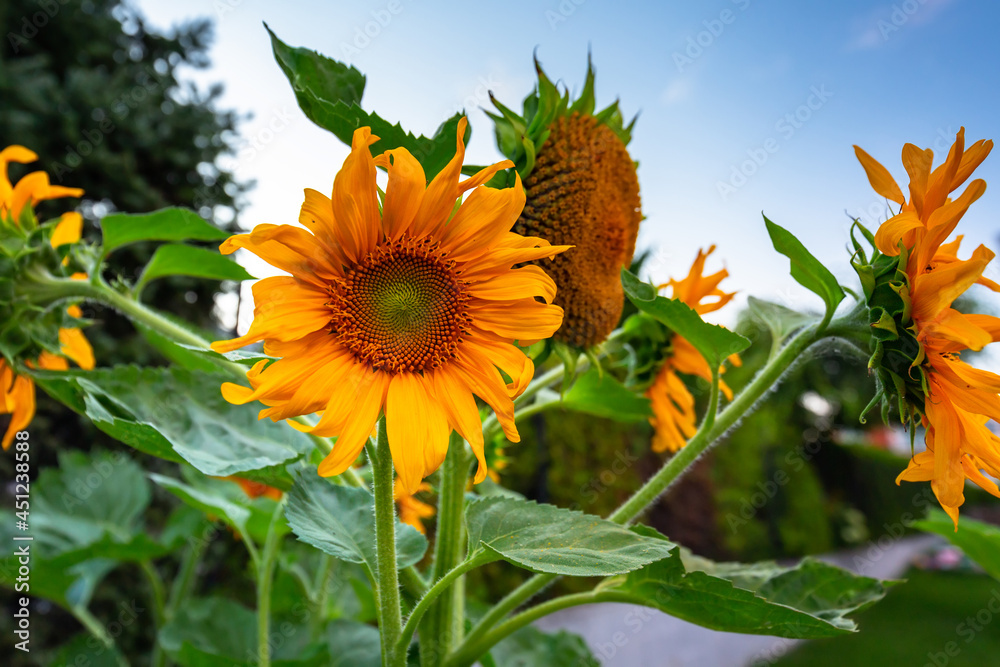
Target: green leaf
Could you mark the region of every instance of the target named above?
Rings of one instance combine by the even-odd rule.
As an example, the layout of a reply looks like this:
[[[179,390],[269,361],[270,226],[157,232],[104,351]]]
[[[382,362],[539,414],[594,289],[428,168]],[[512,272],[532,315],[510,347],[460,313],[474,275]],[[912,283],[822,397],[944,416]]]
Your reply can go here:
[[[258,664],[257,627],[256,614],[233,601],[220,598],[186,600],[176,614],[159,632],[158,641],[165,653],[175,662],[183,667],[250,667]],[[324,667],[330,664],[330,651],[320,643],[309,643],[309,630],[286,621],[272,623],[272,666],[277,667]]]
[[[324,638],[331,649],[331,658],[330,667],[380,667],[382,663],[379,631],[375,628],[366,624],[343,619],[338,619],[330,623],[325,634]]]
[[[107,216],[101,220],[100,225],[103,236],[103,250],[105,254],[123,246],[140,241],[183,241],[187,240],[218,241],[228,238],[229,233],[214,226],[189,209],[177,208],[166,208],[151,213],[141,214],[115,214]]]
[[[847,617],[884,597],[886,588],[881,581],[859,576],[815,560],[806,559],[793,568],[785,568],[772,563],[745,565],[736,563],[716,564],[704,559],[685,556],[679,547],[672,545],[674,550],[669,557],[622,577],[607,580],[596,588],[595,601],[641,604],[704,627],[721,631],[795,638],[818,638],[834,636],[856,630],[856,624]],[[654,530],[637,526],[637,532],[670,544]]]
[[[938,534],[946,538],[982,567],[993,578],[1000,580],[1000,527],[963,517],[961,519],[956,532],[954,521],[946,514],[939,510],[932,510],[926,519],[916,522],[915,526],[922,530]]]
[[[108,648],[98,641],[91,634],[81,633],[76,635],[67,643],[62,645],[59,650],[49,663],[50,667],[78,667],[82,666],[91,667],[127,667],[128,663],[116,647]]]
[[[187,505],[196,509],[207,515],[215,516],[223,520],[243,535],[247,535],[247,526],[251,513],[249,509],[231,501],[217,494],[213,494],[190,486],[173,478],[158,474],[152,473],[148,476],[154,482],[177,497]]]
[[[370,127],[373,135],[381,138],[369,148],[374,156],[389,150],[403,146],[420,161],[428,179],[432,178],[455,156],[457,128],[461,114],[457,114],[443,123],[431,138],[409,134],[398,124],[393,124],[372,113],[364,111],[360,105],[365,79],[357,70],[307,49],[289,47],[267,28],[276,60],[292,86],[299,106],[311,121],[332,133],[350,147],[355,129],[365,126]],[[464,138],[468,142],[470,129]]]
[[[656,289],[652,285],[642,282],[626,268],[622,268],[621,279],[624,290],[630,301],[640,310],[655,318],[692,344],[706,360],[712,368],[717,368],[729,355],[741,352],[750,346],[750,341],[744,337],[723,327],[704,322],[698,313],[679,300],[658,296]]]
[[[628,389],[609,373],[603,373],[593,366],[580,376],[564,395],[562,401],[563,405],[570,409],[622,422],[644,422],[652,415],[649,400]]]
[[[489,562],[502,559],[532,571],[574,576],[606,576],[628,572],[669,556],[675,545],[659,539],[645,537],[616,524],[598,517],[550,505],[509,498],[489,498],[470,503],[466,514],[469,558]]]
[[[241,281],[255,278],[228,256],[221,255],[217,251],[184,244],[168,244],[159,247],[145,268],[137,284],[137,290],[154,279],[175,275],[182,275],[217,280],[226,280]]]
[[[376,572],[375,530],[372,494],[367,489],[335,485],[332,481],[320,477],[313,471],[299,473],[289,496],[285,514],[290,526],[299,539],[339,559],[365,565],[371,573]],[[419,562],[427,550],[427,539],[411,526],[397,520],[396,529],[397,555],[397,567],[404,568]]]
[[[312,451],[312,444],[307,436],[285,425],[258,419],[259,405],[233,406],[223,399],[219,388],[229,377],[179,368],[141,368],[133,366],[116,366],[92,371],[47,372],[37,371],[31,376],[48,393],[91,420],[105,433],[143,452],[172,461],[186,460],[205,475],[223,477],[276,466],[292,461]],[[258,480],[282,487],[285,478],[275,475]]]
[[[511,635],[491,649],[490,653],[497,667],[523,667],[539,665],[573,665],[577,667],[589,666],[596,667],[600,664],[595,658],[582,638],[569,632],[562,630],[549,634],[530,626],[526,626]]]
[[[766,226],[775,250],[789,258],[791,266],[790,273],[797,282],[822,298],[826,305],[828,315],[833,313],[845,295],[832,272],[817,260],[793,234],[764,217]]]
[[[778,304],[763,300],[750,296],[748,300],[748,307],[755,317],[768,328],[775,343],[779,343],[784,340],[793,332],[815,321],[813,316],[795,311]]]

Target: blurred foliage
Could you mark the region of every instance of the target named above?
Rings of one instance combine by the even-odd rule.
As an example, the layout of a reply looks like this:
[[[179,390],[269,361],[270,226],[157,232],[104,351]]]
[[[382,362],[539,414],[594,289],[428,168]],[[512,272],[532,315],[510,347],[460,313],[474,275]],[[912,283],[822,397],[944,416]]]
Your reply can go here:
[[[136,9],[118,0],[40,3],[33,0],[11,0],[0,4],[0,24],[7,28],[0,59],[0,144],[21,144],[38,153],[39,161],[30,165],[11,165],[12,177],[43,168],[55,184],[83,188],[85,193],[81,209],[88,224],[86,235],[96,239],[95,222],[111,211],[144,212],[169,206],[190,207],[220,226],[233,228],[245,185],[236,181],[232,172],[219,167],[219,158],[232,152],[228,143],[240,119],[235,112],[217,109],[221,84],[203,92],[181,78],[184,68],[206,68],[213,24],[207,18],[191,21],[162,34],[150,30]],[[146,302],[184,317],[202,327],[211,327],[213,298],[219,285],[193,279],[172,278],[152,284],[145,295]],[[149,347],[139,344],[129,325],[110,311],[84,312],[105,321],[90,334],[100,363],[115,361],[149,362]],[[112,256],[111,272],[133,278],[150,257],[151,246],[141,244]],[[65,211],[65,201],[41,203],[40,216]]]

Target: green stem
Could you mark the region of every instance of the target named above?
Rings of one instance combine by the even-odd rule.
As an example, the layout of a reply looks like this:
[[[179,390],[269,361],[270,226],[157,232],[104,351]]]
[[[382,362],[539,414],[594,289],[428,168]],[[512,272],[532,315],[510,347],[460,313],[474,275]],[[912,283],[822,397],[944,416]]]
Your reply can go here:
[[[397,653],[396,649],[401,631],[402,625],[396,550],[396,520],[393,487],[393,464],[386,431],[385,417],[378,424],[378,447],[367,446],[372,468],[375,509],[376,535],[376,591],[379,613],[379,625],[383,664],[389,667],[401,667],[405,664],[406,652]]]
[[[185,552],[178,572],[174,580],[164,614],[166,621],[171,620],[182,603],[191,593],[195,579],[198,565],[208,545],[208,539],[195,539],[190,541],[188,547]]]
[[[139,564],[149,583],[153,609],[154,627],[154,642],[150,659],[150,667],[162,667],[165,662],[165,656],[159,643],[156,639],[165,622],[165,597],[163,581],[151,562],[143,559]]]
[[[480,656],[484,655],[497,643],[515,631],[547,615],[563,609],[595,602],[595,594],[592,590],[582,593],[567,595],[544,602],[496,626],[477,641],[466,642],[458,651],[446,660],[445,667],[465,667],[474,663]]]
[[[258,666],[263,667],[270,667],[270,619],[271,593],[276,562],[281,540],[278,528],[284,507],[284,499],[276,505],[271,519],[257,571],[257,600]]]
[[[310,622],[310,629],[311,637],[315,639],[324,623],[330,583],[335,567],[335,560],[328,554],[324,553],[321,557],[320,566],[317,571],[313,584],[313,591],[312,600],[313,612]]]
[[[464,559],[464,510],[465,492],[470,461],[466,453],[465,442],[456,432],[451,434],[447,454],[440,470],[438,505],[438,518],[431,577],[431,581],[435,586],[449,573],[455,570]],[[420,653],[422,666],[439,665],[442,658],[460,641],[464,628],[464,583],[460,577],[452,587],[450,593],[437,600],[427,613],[421,631]]]
[[[465,561],[447,573],[434,584],[418,602],[407,619],[402,631],[397,650],[406,651],[420,621],[435,599],[445,591],[462,575],[480,565],[479,561],[474,559]]]
[[[759,372],[745,389],[714,419],[707,419],[685,447],[667,461],[665,465],[607,519],[620,524],[628,524],[668,488],[671,483],[681,476],[694,461],[752,409],[791,366],[805,349],[821,338],[821,325],[813,325],[802,330]],[[540,574],[534,576],[495,605],[470,632],[466,640],[456,651],[455,655],[467,656],[467,647],[471,645],[482,646],[483,638],[490,632],[490,628],[557,578],[551,574]],[[718,394],[716,386],[712,399],[717,402]],[[709,416],[715,411],[710,406]]]
[[[114,640],[107,631],[103,624],[84,607],[71,607],[70,612],[84,627],[108,649],[112,648],[115,644]]]

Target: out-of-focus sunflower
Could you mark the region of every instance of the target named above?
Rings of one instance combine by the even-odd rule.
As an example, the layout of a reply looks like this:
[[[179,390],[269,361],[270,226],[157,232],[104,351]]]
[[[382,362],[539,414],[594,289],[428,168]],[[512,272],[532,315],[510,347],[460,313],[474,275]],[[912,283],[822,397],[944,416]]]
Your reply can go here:
[[[283,496],[283,492],[279,489],[264,483],[237,476],[229,476],[222,479],[236,483],[251,500],[261,497],[266,497],[279,502]]]
[[[536,62],[538,81],[537,89],[524,100],[522,116],[494,100],[500,115],[490,114],[495,121],[498,146],[516,165],[516,171],[524,181],[526,203],[513,231],[532,237],[540,237],[554,244],[572,245],[572,249],[558,256],[534,261],[553,277],[559,289],[554,302],[565,309],[564,321],[553,339],[578,349],[587,349],[603,341],[619,322],[624,302],[619,270],[632,262],[639,225],[642,218],[636,166],[627,149],[635,119],[625,127],[617,102],[595,114],[594,72],[589,62],[585,85],[580,97],[571,104],[568,92],[561,95]]]
[[[427,534],[423,521],[435,516],[435,508],[431,505],[419,500],[414,496],[418,493],[431,491],[431,486],[423,481],[412,494],[407,491],[401,481],[397,476],[394,487],[394,497],[399,513],[400,520],[404,523],[411,525],[422,534]]]
[[[34,207],[40,201],[64,197],[79,197],[84,193],[81,189],[50,185],[48,174],[40,170],[30,173],[13,184],[9,180],[7,168],[11,162],[28,163],[37,161],[37,155],[25,147],[14,145],[0,150],[0,233],[4,227],[13,232],[36,227]],[[27,427],[35,413],[35,388],[31,378],[15,373],[10,360],[0,359],[0,414],[11,414],[9,423],[1,442],[4,450],[9,448],[17,432]],[[79,328],[61,327],[58,331],[60,354],[42,350],[35,359],[23,362],[30,367],[51,370],[67,370],[69,358],[82,368],[91,370],[94,366],[94,355],[90,345]],[[64,213],[54,227],[49,238],[53,248],[80,241],[83,220],[78,212]],[[82,318],[81,310],[73,304],[66,311],[73,318]],[[85,274],[73,276],[85,278]]]
[[[222,244],[224,254],[243,247],[292,275],[262,279],[254,285],[255,317],[247,335],[212,345],[220,353],[263,340],[265,352],[280,359],[256,364],[247,374],[251,387],[223,384],[224,398],[240,405],[257,399],[269,407],[260,414],[275,421],[312,413],[322,413],[317,425],[303,428],[319,436],[337,436],[337,443],[318,468],[322,476],[341,474],[357,457],[383,410],[392,458],[405,490],[412,493],[440,465],[447,451],[450,431],[456,430],[469,442],[479,461],[477,482],[488,474],[477,396],[494,410],[509,440],[518,441],[511,400],[522,392],[534,374],[533,364],[513,343],[527,344],[550,336],[562,322],[562,309],[551,304],[557,286],[538,266],[512,267],[565,251],[540,238],[527,238],[509,231],[524,205],[524,192],[518,179],[510,189],[477,188],[510,163],[504,160],[460,182],[466,124],[463,118],[458,127],[455,157],[428,185],[421,164],[404,148],[390,150],[373,159],[369,147],[379,140],[365,127],[354,133],[351,153],[334,182],[332,199],[309,189],[299,219],[306,227],[261,225]],[[389,171],[383,204],[379,206],[376,166]],[[459,207],[456,199],[476,187]]]
[[[695,433],[697,420],[694,397],[678,374],[692,375],[711,382],[712,372],[707,362],[690,342],[674,333],[670,338],[668,350],[661,367],[647,393],[654,416],[649,419],[654,429],[652,449],[657,452],[668,451],[675,452],[682,448]],[[679,281],[671,279],[659,289],[670,288],[672,298],[680,300],[700,314],[716,311],[728,303],[736,295],[719,289],[720,282],[729,275],[726,268],[707,276],[703,275],[706,258],[715,250],[714,244],[706,251],[700,250],[687,276]],[[732,399],[732,390],[720,379],[720,389],[727,399]],[[728,360],[734,365],[741,365],[740,357],[734,354]]]
[[[974,179],[956,199],[951,198],[989,154],[994,142],[981,140],[966,148],[964,128],[960,129],[944,163],[933,169],[933,152],[907,143],[902,150],[902,162],[910,178],[908,199],[885,167],[855,145],[856,154],[876,192],[900,206],[899,212],[881,225],[874,236],[868,235],[876,249],[870,261],[859,248],[854,264],[862,280],[870,315],[873,353],[868,367],[875,369],[879,388],[872,405],[881,399],[885,416],[892,401],[898,405],[901,418],[908,427],[925,426],[926,450],[915,455],[896,481],[928,481],[944,510],[958,523],[959,508],[964,502],[964,487],[967,479],[1000,498],[1000,488],[982,472],[1000,477],[1000,440],[986,424],[1000,421],[1000,376],[968,365],[958,357],[965,350],[977,351],[1000,338],[1000,319],[986,315],[961,313],[951,305],[976,282],[998,292],[1000,286],[982,275],[995,254],[981,244],[966,261],[957,258],[962,235],[947,243],[967,209],[985,192],[986,182]]]

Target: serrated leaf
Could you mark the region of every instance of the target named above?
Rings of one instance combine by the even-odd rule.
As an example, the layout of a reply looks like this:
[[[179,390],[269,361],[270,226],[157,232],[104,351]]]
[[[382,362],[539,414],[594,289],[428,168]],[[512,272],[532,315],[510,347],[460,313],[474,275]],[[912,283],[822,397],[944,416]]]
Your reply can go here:
[[[489,498],[470,503],[466,513],[469,558],[487,562],[502,559],[532,571],[574,576],[607,576],[632,571],[657,560],[668,557],[674,545],[659,539],[648,538],[602,518],[549,505],[510,498]]]
[[[630,301],[640,310],[655,318],[692,344],[706,360],[712,368],[716,368],[730,355],[741,352],[750,346],[750,341],[744,337],[723,327],[704,322],[698,313],[679,300],[662,297],[652,285],[642,282],[626,268],[621,269],[621,279],[624,290]]]
[[[376,552],[373,496],[367,489],[335,485],[329,480],[319,477],[314,471],[299,473],[289,495],[285,514],[289,525],[299,539],[339,559],[365,565],[371,574],[376,571]],[[427,539],[413,527],[396,520],[397,564],[399,568],[405,568],[420,561],[427,549]]]
[[[275,58],[291,84],[300,108],[312,122],[331,132],[347,145],[351,145],[354,131],[360,127],[369,126],[373,135],[380,137],[370,148],[373,155],[378,155],[387,150],[404,147],[422,163],[427,179],[433,178],[455,154],[457,127],[462,114],[457,114],[443,123],[431,138],[417,136],[405,131],[399,123],[394,124],[362,109],[360,105],[365,79],[357,70],[307,49],[289,47],[268,29]],[[467,130],[464,139],[467,143],[471,130]]]
[[[808,251],[796,237],[787,230],[774,223],[764,216],[766,226],[775,249],[790,260],[790,273],[797,282],[822,298],[825,302],[828,314],[832,314],[845,295],[834,275]]]
[[[735,563],[716,564],[701,558],[686,557],[676,545],[670,556],[625,576],[606,581],[596,589],[595,601],[634,603],[652,607],[676,617],[714,630],[804,639],[837,636],[857,629],[848,615],[861,610],[885,596],[886,588],[882,583],[815,560],[807,559],[791,569],[772,563],[746,565]],[[636,527],[636,532],[670,543],[650,528]]]
[[[813,316],[793,310],[781,305],[749,296],[748,301],[748,306],[751,311],[769,330],[774,341],[779,342],[784,341],[791,333],[817,320]]]
[[[628,389],[607,372],[603,373],[597,368],[592,366],[574,382],[568,391],[563,395],[562,404],[570,409],[622,422],[644,422],[653,414],[647,398]]]
[[[600,664],[594,657],[584,640],[578,635],[562,630],[552,633],[546,633],[532,626],[527,626],[515,632],[491,649],[490,654],[497,667],[523,667],[539,665],[572,665],[576,667],[591,666],[596,667]]]
[[[192,210],[174,207],[143,214],[115,214],[107,216],[100,221],[103,238],[103,249],[106,254],[125,245],[142,241],[184,241],[188,240],[219,241],[226,239],[229,234],[206,221]]]
[[[245,269],[231,258],[220,254],[216,251],[184,244],[167,244],[157,248],[153,256],[145,268],[138,282],[141,287],[153,280],[167,276],[180,275],[217,280],[229,280],[238,281],[255,279]]]
[[[947,539],[983,568],[993,578],[1000,580],[1000,527],[963,517],[960,521],[956,532],[954,521],[946,514],[938,510],[932,510],[926,519],[916,522],[915,526],[922,530],[935,533]]]
[[[186,460],[205,475],[223,477],[276,466],[292,461],[312,451],[312,444],[307,436],[285,425],[258,419],[258,408],[252,405],[236,406],[224,401],[219,388],[229,377],[177,368],[140,368],[133,366],[118,366],[93,371],[45,372],[32,373],[36,383],[48,393],[91,420],[105,433],[143,452],[172,461]],[[282,485],[282,479],[275,479],[275,485]]]

